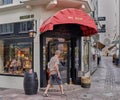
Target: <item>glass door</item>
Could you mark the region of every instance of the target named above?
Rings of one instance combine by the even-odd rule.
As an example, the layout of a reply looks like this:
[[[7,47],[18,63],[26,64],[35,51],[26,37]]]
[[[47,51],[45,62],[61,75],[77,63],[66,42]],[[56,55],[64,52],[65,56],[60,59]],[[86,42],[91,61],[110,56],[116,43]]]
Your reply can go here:
[[[68,41],[59,41],[59,39],[51,41],[49,41],[48,46],[48,62],[50,59],[54,54],[56,50],[60,50],[61,51],[60,60],[59,68],[61,75],[63,83],[64,84],[65,83],[69,83],[69,78],[70,74],[69,76],[70,72],[69,73],[70,66],[69,68],[70,64],[70,54],[69,50],[70,52],[69,48],[70,46]]]
[[[63,84],[68,83],[68,84],[72,82],[74,84],[76,84],[78,79],[79,81],[81,80],[77,78],[80,77],[79,72],[80,74],[81,66],[81,57],[80,59],[81,55],[81,41],[80,39],[72,38],[62,38],[41,36],[40,43],[41,43],[40,48],[41,48],[40,51],[40,67],[41,65],[40,72],[41,79],[40,82],[40,86],[42,87],[46,86],[49,80],[49,74],[47,72],[47,67],[48,67],[47,65],[50,60],[51,57],[55,55],[54,54],[56,50],[60,50],[61,51],[60,60],[59,68],[60,70],[63,83]]]

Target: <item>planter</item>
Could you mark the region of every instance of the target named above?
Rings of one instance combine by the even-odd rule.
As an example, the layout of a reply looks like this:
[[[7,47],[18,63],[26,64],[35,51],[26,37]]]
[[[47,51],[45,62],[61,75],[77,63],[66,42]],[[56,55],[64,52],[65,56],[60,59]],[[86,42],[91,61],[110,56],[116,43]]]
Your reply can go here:
[[[91,78],[89,77],[82,76],[81,79],[81,87],[86,88],[90,88],[91,84]]]

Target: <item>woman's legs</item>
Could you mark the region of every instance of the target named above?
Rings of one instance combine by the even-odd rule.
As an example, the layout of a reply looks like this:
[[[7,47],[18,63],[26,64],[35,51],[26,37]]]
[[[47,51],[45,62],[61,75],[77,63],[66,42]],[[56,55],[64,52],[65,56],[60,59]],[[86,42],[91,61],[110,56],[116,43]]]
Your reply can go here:
[[[61,93],[62,94],[64,94],[63,85],[61,85],[63,84],[59,85]]]
[[[47,94],[49,89],[51,86],[52,85],[48,84],[44,93]]]
[[[56,79],[56,80],[59,85],[59,89],[60,87],[61,94],[64,94],[63,85],[62,84],[62,80],[60,79],[55,75],[56,76],[50,76],[50,80],[48,84],[44,93],[44,94],[48,94],[48,91],[51,86],[52,86],[54,79]]]

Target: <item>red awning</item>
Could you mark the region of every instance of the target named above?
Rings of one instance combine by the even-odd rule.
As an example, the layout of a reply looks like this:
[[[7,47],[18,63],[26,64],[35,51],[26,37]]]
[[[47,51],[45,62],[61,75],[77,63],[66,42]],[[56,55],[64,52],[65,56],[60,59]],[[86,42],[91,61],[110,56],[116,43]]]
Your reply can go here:
[[[67,24],[78,24],[80,25],[80,29],[81,29],[83,33],[81,33],[85,36],[88,36],[93,35],[97,33],[97,29],[96,25],[94,21],[88,14],[81,10],[73,8],[69,8],[61,10],[51,17],[50,17],[46,20],[44,21],[40,28],[40,32],[42,33],[48,31],[53,30],[54,25]]]

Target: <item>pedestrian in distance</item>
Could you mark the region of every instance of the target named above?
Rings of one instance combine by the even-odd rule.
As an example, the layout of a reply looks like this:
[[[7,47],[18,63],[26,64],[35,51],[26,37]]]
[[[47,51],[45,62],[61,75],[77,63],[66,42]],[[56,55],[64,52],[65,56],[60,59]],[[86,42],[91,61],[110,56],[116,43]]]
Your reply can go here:
[[[49,81],[45,91],[43,95],[44,97],[48,97],[48,91],[49,89],[53,84],[55,80],[58,84],[61,92],[61,96],[65,96],[63,89],[62,81],[59,69],[59,57],[61,52],[58,50],[56,50],[55,53],[56,54],[52,57],[51,58],[49,62],[48,63],[48,67],[50,74]]]

